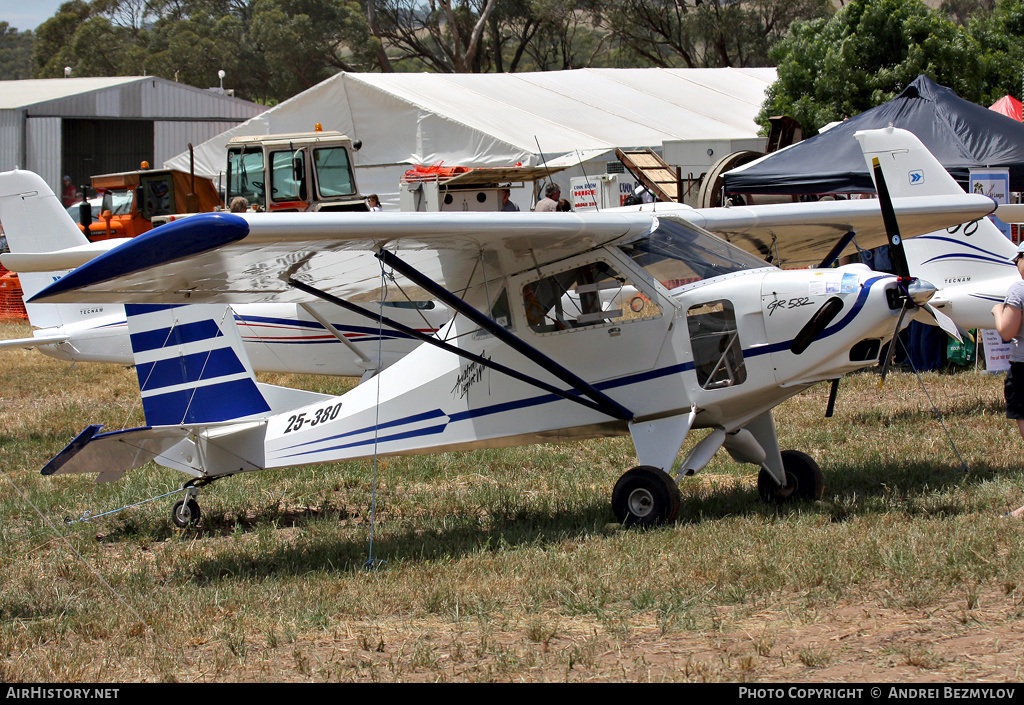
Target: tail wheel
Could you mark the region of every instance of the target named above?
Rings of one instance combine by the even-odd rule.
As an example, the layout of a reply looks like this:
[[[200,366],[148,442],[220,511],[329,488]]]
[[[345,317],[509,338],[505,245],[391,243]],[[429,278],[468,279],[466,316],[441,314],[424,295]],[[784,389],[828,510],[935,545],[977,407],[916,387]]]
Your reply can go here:
[[[199,506],[195,499],[189,498],[179,500],[172,506],[172,520],[175,525],[180,528],[185,528],[195,525],[199,521],[201,514]]]
[[[781,452],[786,479],[786,486],[780,487],[771,474],[762,469],[758,476],[758,492],[764,502],[772,504],[779,504],[797,500],[820,500],[824,492],[824,479],[820,468],[813,458],[802,452],[793,450],[787,450]]]
[[[665,471],[649,466],[638,466],[624,473],[617,482],[612,492],[612,508],[616,518],[623,526],[654,526],[675,521],[678,517],[681,505],[681,498],[678,487],[675,482]]]

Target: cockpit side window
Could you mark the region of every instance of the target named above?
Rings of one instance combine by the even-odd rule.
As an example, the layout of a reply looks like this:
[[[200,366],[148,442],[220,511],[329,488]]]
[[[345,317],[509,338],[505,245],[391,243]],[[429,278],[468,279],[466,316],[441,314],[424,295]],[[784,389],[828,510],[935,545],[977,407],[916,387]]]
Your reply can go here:
[[[524,285],[522,292],[526,319],[531,329],[538,333],[551,333],[658,316],[661,312],[657,304],[651,301],[611,265],[604,261],[595,261],[573,267]]]

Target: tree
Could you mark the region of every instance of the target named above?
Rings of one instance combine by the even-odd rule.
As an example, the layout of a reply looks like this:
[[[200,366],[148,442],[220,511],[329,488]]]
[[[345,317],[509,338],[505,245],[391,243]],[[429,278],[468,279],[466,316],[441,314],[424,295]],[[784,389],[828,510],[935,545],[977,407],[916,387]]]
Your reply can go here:
[[[31,78],[31,59],[34,36],[31,31],[20,31],[10,27],[8,23],[0,20],[0,80],[15,80]]]
[[[980,59],[984,80],[981,95],[984,104],[989,104],[1008,94],[1024,99],[1024,22],[1024,0],[998,0],[991,13],[979,13],[972,16],[967,25],[968,30],[979,45],[986,48]]]
[[[727,0],[606,0],[596,5],[599,24],[612,35],[619,46],[619,54],[624,65],[637,65],[637,56],[647,65],[671,67],[767,66],[769,47],[784,35],[792,22],[828,16],[831,5],[825,0],[750,0],[746,3]]]
[[[967,31],[917,0],[853,0],[831,18],[793,23],[788,36],[774,47],[769,56],[778,68],[778,80],[770,87],[765,105],[757,119],[764,126],[770,116],[786,114],[801,122],[805,135],[812,134],[829,122],[843,119],[890,100],[918,75],[925,74],[968,100],[976,101],[983,93],[983,65],[980,47]]]
[[[372,6],[377,28],[374,33],[386,51],[396,51],[398,56],[387,59],[387,71],[395,64],[405,63],[414,67],[424,66],[437,72],[480,72],[483,59],[484,37],[488,19],[497,4],[497,0],[468,0],[464,2],[449,0],[387,0],[367,0]]]

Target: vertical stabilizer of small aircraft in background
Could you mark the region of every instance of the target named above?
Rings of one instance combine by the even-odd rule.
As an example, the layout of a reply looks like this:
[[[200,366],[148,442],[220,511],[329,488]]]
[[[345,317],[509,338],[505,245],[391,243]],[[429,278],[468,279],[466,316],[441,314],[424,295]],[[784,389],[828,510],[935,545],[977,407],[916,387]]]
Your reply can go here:
[[[11,252],[26,252],[49,253],[76,248],[88,247],[90,243],[52,191],[38,175],[29,171],[0,172],[0,217]],[[30,323],[37,328],[46,329],[105,317],[120,306],[112,305],[79,306],[74,304],[49,305],[25,304]],[[24,296],[27,300],[65,274],[67,269],[53,271],[18,273]],[[103,247],[109,247],[121,241],[113,241]]]
[[[929,304],[947,315],[963,330],[992,327],[991,305],[1002,301],[1010,284],[1020,278],[1010,259],[1016,254],[1016,246],[986,217],[906,240],[904,246],[910,271],[916,276],[933,284],[939,291]],[[869,168],[873,157],[878,157],[893,198],[912,196],[954,196],[963,194],[963,189],[912,133],[894,128],[882,130],[859,132],[854,136],[861,142]],[[924,315],[914,317],[925,323],[934,324],[932,317]]]

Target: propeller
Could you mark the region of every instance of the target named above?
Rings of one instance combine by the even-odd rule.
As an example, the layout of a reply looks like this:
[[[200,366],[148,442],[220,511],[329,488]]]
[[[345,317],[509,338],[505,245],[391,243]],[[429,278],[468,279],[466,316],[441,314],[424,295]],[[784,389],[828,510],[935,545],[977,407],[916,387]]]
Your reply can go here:
[[[872,163],[877,191],[884,224],[888,239],[888,250],[902,293],[903,303],[891,341],[883,363],[879,385],[881,390],[895,354],[897,336],[901,330],[905,316],[911,307],[924,311],[932,316],[938,326],[950,336],[962,342],[962,337],[956,324],[947,316],[928,303],[938,290],[935,286],[911,275],[893,206],[879,159],[874,156]]]

